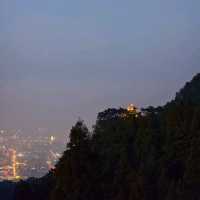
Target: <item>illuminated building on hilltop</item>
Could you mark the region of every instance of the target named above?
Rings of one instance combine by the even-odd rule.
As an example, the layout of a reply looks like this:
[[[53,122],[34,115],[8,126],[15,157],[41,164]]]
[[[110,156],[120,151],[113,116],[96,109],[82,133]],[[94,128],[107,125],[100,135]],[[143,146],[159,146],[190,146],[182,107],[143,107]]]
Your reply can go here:
[[[138,110],[136,106],[133,105],[135,104],[129,104],[127,108],[127,111],[131,113],[137,113],[137,109]]]
[[[137,107],[135,106],[133,105],[135,104],[129,104],[127,107],[128,114],[129,113],[133,115],[137,118],[139,113],[139,111]]]

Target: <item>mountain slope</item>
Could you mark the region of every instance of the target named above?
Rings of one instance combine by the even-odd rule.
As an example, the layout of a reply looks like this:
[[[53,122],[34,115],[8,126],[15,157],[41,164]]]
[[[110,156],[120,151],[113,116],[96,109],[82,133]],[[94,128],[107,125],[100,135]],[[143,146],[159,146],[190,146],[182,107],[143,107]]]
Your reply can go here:
[[[177,102],[181,102],[187,104],[191,104],[200,105],[200,73],[195,76],[194,77],[190,82],[186,83],[186,84],[183,89],[180,90],[180,92],[178,92],[175,99]]]
[[[90,132],[82,121],[78,121],[75,126],[72,127],[70,135],[70,141],[67,145],[67,148],[50,177],[53,181],[52,188],[46,195],[51,196],[50,200],[122,200],[126,199],[131,200],[200,200],[200,74],[198,74],[177,93],[175,100],[162,107],[156,108],[150,107],[141,113],[134,113],[130,112],[125,109],[108,109],[98,114],[96,123],[92,132]],[[35,195],[39,197],[40,193],[36,191]],[[34,184],[29,189],[34,190]],[[18,200],[23,194],[19,193]],[[19,184],[19,192],[21,187]],[[43,186],[48,191],[47,187]],[[26,199],[29,199],[27,195]]]

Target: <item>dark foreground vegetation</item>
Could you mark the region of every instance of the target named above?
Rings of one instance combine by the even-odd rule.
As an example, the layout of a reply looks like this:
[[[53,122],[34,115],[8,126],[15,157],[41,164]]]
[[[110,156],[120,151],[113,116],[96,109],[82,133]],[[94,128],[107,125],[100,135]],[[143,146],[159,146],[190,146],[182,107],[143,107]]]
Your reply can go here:
[[[82,121],[78,121],[71,129],[70,140],[62,157],[54,169],[41,179],[31,179],[17,183],[13,192],[15,200],[123,200],[200,200],[200,73],[194,77],[192,81],[186,84],[184,88],[178,92],[174,100],[161,107],[151,107],[144,109],[138,114],[134,111],[130,112],[125,109],[109,109],[98,114],[97,121],[91,134]]]

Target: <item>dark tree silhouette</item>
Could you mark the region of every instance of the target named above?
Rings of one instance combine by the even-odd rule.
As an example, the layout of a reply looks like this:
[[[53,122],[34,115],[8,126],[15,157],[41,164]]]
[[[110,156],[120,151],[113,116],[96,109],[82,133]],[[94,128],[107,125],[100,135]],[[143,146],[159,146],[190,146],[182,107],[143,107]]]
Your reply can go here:
[[[119,200],[125,199],[130,200],[200,200],[200,74],[198,74],[177,94],[175,99],[160,108],[149,107],[138,112],[137,111],[131,112],[123,108],[117,109],[108,109],[98,114],[96,123],[91,134],[83,122],[79,120],[72,128],[70,134],[70,140],[64,153],[56,166],[55,170],[47,180],[43,181],[44,185],[39,182],[38,186],[42,186],[40,191],[34,182],[21,182],[16,188],[16,200],[31,199],[31,198],[38,199],[42,191],[47,191],[46,200],[51,195],[51,200]],[[53,183],[49,190],[48,189],[48,183]]]

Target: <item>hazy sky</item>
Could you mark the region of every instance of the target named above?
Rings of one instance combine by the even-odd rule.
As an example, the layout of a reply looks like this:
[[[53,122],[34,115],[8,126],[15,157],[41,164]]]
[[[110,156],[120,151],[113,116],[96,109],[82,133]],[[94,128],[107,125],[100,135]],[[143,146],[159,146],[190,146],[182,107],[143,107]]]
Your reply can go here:
[[[161,105],[175,96],[176,91],[180,89],[186,81],[190,80],[195,73],[200,72],[200,0],[193,0],[94,0],[0,0],[0,128],[48,128],[52,130],[62,130],[70,128],[80,115],[89,124],[94,121],[98,112],[108,107],[115,107],[124,106],[131,102],[138,106],[155,105]]]

